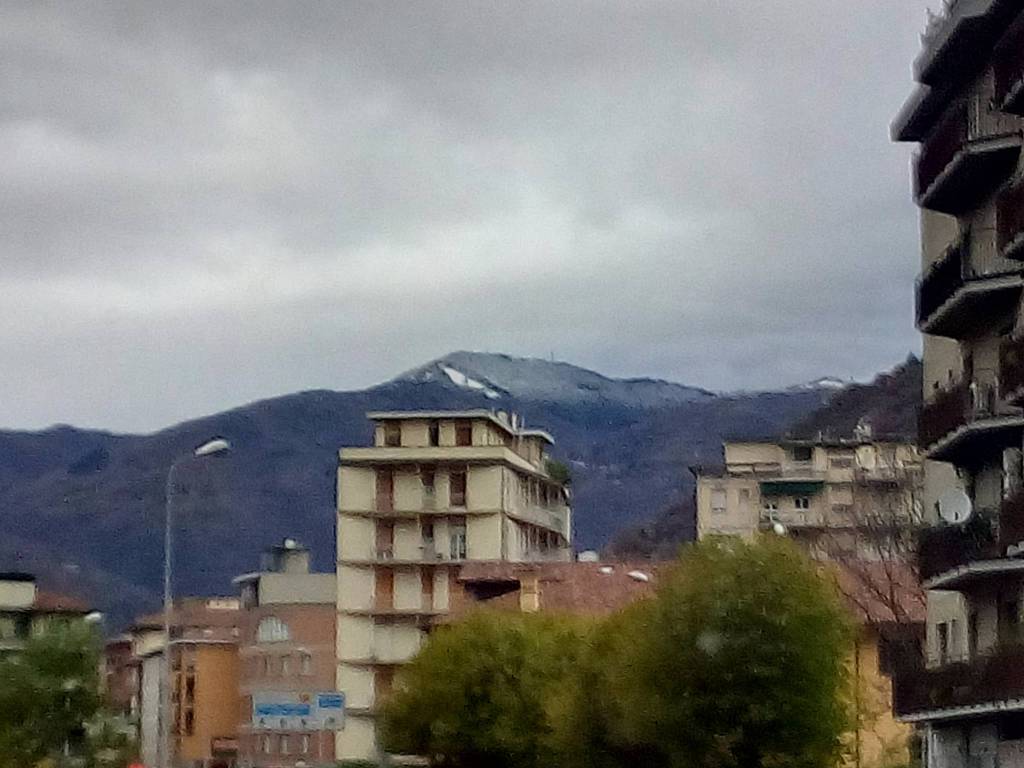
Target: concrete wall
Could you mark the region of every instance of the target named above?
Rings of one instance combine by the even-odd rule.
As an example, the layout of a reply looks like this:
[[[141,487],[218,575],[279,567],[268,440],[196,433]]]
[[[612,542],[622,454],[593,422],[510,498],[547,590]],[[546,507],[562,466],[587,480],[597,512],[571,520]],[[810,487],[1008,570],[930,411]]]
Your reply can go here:
[[[375,474],[373,468],[349,466],[342,465],[339,469],[337,495],[340,511],[353,511],[360,512],[373,510],[375,506]]]
[[[36,595],[36,586],[34,582],[10,581],[0,580],[0,608],[29,608],[34,604]]]
[[[308,573],[304,574],[274,573],[265,573],[260,576],[259,585],[259,601],[261,605],[282,604],[294,603],[299,604],[313,603],[336,604],[336,577],[334,573]]]
[[[160,682],[162,674],[162,655],[154,655],[143,658],[141,666],[140,695],[140,755],[145,766],[154,766],[158,764],[159,749],[160,707]]]

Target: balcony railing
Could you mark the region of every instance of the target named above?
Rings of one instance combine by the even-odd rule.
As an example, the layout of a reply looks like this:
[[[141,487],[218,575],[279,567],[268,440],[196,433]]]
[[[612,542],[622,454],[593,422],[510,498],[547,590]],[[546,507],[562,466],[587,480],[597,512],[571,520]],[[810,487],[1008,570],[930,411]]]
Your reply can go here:
[[[1024,115],[1024,40],[1019,39],[1009,44],[1004,46],[1001,54],[994,63],[995,87],[994,102],[1002,111],[1018,115]]]
[[[924,326],[933,315],[965,285],[966,266],[969,262],[970,235],[966,232],[945,250],[938,260],[932,263],[919,279],[917,287],[917,321],[919,327]]]
[[[1006,258],[1017,259],[1024,258],[1024,183],[1019,183],[999,195],[996,205],[997,227],[997,246],[1000,253]]]
[[[1005,552],[1007,547],[1019,545],[1024,539],[1024,490],[1016,490],[1007,497],[1002,503],[1000,509],[998,538],[1001,552]]]
[[[1013,403],[1020,403],[1024,398],[1024,336],[1009,336],[1001,343],[1000,348],[999,372],[1001,388],[1007,401]]]
[[[922,582],[975,561],[999,557],[999,543],[997,539],[997,513],[989,510],[978,510],[964,525],[939,525],[923,529],[920,535],[918,547],[918,564]]]
[[[961,214],[974,208],[1009,177],[1015,167],[1021,148],[1020,122],[1017,118],[992,111],[980,94],[954,105],[923,143],[915,162],[915,196],[920,206],[953,215]]]
[[[991,426],[993,432],[1019,430],[1017,422],[1021,417],[1021,409],[1013,405],[1003,397],[999,377],[995,371],[987,370],[976,371],[971,381],[961,380],[938,392],[922,409],[919,419],[919,442],[922,448],[929,451],[936,460],[951,461],[955,457],[935,455],[939,441],[956,442],[947,440],[967,425]]]
[[[904,717],[957,708],[974,706],[1024,698],[1024,647],[1015,644],[1001,646],[986,654],[965,662],[955,663],[932,669],[926,668],[921,657],[904,658],[894,677],[893,692],[894,712]]]

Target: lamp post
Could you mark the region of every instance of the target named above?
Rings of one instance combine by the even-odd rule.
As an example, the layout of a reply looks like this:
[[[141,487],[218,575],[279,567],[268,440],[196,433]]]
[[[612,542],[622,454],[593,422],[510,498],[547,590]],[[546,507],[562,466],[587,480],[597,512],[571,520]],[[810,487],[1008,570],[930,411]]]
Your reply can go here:
[[[190,453],[179,457],[171,463],[167,474],[165,490],[164,563],[163,604],[163,622],[164,646],[160,693],[158,751],[160,768],[170,768],[171,762],[170,735],[171,644],[172,592],[172,518],[175,474],[179,464],[189,460],[208,457],[225,453],[231,449],[231,445],[226,439],[218,438],[207,441]]]

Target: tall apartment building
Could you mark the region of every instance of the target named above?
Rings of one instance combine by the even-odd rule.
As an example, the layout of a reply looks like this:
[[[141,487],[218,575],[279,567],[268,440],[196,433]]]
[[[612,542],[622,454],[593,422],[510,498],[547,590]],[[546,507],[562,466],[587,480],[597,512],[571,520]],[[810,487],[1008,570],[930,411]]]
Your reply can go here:
[[[921,575],[928,592],[927,652],[919,664],[909,666],[897,679],[895,707],[901,718],[923,725],[926,764],[931,768],[969,766],[1024,766],[1024,651],[1021,627],[1023,562],[1019,558],[1024,532],[1021,455],[1024,436],[1024,345],[1020,336],[1024,218],[1024,185],[1021,172],[1022,118],[1024,114],[1024,10],[1019,2],[1004,0],[952,0],[927,28],[913,69],[919,84],[892,126],[895,140],[921,143],[913,166],[914,194],[921,211],[922,271],[917,286],[916,324],[924,335],[925,404],[920,419],[920,443],[925,456],[925,502],[934,524],[921,539],[919,554]]]
[[[713,535],[736,535],[748,539],[779,524],[816,554],[870,557],[881,553],[877,542],[868,541],[869,537],[891,537],[902,526],[909,528],[920,518],[921,460],[916,447],[907,443],[866,439],[841,440],[794,440],[778,442],[726,442],[723,447],[724,465],[718,469],[696,468],[696,511],[698,539]]]
[[[568,491],[548,473],[546,449],[553,439],[542,431],[524,429],[513,416],[478,410],[462,412],[408,412],[367,414],[375,425],[373,447],[341,449],[338,482],[338,654],[337,687],[346,694],[347,715],[344,729],[337,736],[338,759],[374,759],[379,755],[374,717],[379,703],[391,688],[394,670],[414,655],[433,619],[448,613],[459,566],[468,561],[500,561],[523,562],[571,559],[571,517]]]
[[[284,728],[272,720],[262,725],[254,719],[253,701],[291,701],[309,700],[318,693],[334,691],[336,671],[336,576],[334,572],[322,573],[310,572],[310,551],[293,539],[287,539],[263,553],[259,571],[237,577],[234,581],[240,590],[241,612],[239,647],[239,765],[263,768],[291,768],[297,765],[334,764],[334,735],[311,722],[306,729],[287,720]]]

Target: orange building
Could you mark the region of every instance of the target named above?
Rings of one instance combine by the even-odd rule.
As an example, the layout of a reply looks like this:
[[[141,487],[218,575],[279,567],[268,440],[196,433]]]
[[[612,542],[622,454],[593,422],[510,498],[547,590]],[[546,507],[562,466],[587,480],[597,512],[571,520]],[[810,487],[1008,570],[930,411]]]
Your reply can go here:
[[[193,768],[233,768],[237,758],[237,703],[239,679],[238,650],[240,612],[238,598],[185,598],[175,602],[171,623],[170,653],[171,665],[171,717],[172,765]],[[134,654],[139,666],[139,697],[140,744],[144,765],[156,765],[159,753],[160,714],[159,705],[165,643],[161,613],[139,618],[130,630]]]

